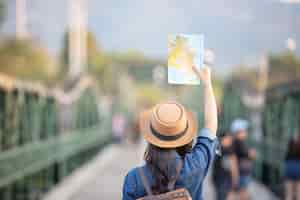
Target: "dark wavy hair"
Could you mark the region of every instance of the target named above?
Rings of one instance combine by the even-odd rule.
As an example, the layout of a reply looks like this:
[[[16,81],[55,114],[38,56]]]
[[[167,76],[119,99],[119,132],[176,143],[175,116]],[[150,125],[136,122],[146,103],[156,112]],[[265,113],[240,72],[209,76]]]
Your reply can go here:
[[[192,147],[193,141],[188,144],[177,148],[162,148],[155,146],[149,143],[145,153],[144,158],[148,167],[149,167],[151,174],[154,179],[154,183],[151,188],[154,195],[155,194],[159,194],[168,192],[169,190],[168,186],[170,182],[174,181],[176,177],[176,158],[178,154],[183,160],[185,156],[185,155],[192,150]]]

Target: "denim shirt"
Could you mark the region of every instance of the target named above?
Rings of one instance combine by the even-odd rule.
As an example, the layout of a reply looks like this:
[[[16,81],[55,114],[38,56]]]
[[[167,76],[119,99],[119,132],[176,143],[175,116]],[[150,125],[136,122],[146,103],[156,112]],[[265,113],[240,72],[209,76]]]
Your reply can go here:
[[[199,133],[197,138],[196,143],[191,152],[186,154],[184,159],[183,166],[180,172],[180,175],[177,181],[176,180],[175,188],[180,188],[185,187],[189,192],[193,200],[202,200],[202,189],[203,181],[214,158],[217,146],[217,140],[215,135],[211,133],[208,129],[202,129]],[[135,200],[142,197],[147,196],[146,192],[141,179],[138,172],[138,168],[133,168],[126,176],[124,182],[122,200]],[[154,182],[146,165],[142,166],[142,167],[146,177],[150,185]]]

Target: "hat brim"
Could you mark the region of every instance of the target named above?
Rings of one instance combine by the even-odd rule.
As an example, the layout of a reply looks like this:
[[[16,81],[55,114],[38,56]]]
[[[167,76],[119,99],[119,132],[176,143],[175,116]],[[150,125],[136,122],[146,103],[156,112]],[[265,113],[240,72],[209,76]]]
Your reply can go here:
[[[197,121],[195,117],[192,112],[186,111],[187,118],[189,126],[185,134],[179,138],[175,140],[169,141],[162,140],[154,135],[151,130],[150,125],[151,114],[152,110],[147,110],[143,112],[142,112],[139,120],[140,130],[142,134],[146,141],[156,146],[163,148],[174,148],[178,147],[183,146],[191,142],[197,133],[198,128]]]

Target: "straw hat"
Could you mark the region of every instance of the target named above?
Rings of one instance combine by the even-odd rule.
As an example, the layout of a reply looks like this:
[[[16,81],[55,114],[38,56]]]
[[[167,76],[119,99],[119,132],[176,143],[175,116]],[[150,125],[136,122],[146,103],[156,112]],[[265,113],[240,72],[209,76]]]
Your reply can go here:
[[[146,140],[150,143],[156,146],[163,148],[173,148],[182,146],[191,142],[196,134],[197,132],[197,121],[191,112],[186,111],[183,106],[178,103],[173,101],[158,104],[151,109],[143,112],[140,117],[140,128],[141,132]]]

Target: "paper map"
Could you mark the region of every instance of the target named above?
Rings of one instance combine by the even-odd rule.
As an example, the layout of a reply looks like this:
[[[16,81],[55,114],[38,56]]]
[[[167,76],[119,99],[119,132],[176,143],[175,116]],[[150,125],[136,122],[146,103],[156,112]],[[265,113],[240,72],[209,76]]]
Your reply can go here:
[[[175,84],[200,84],[199,80],[194,73],[192,69],[192,65],[199,67],[199,68],[203,66],[203,60],[204,48],[203,43],[204,38],[203,35],[178,34],[177,34],[168,36],[168,83]]]

